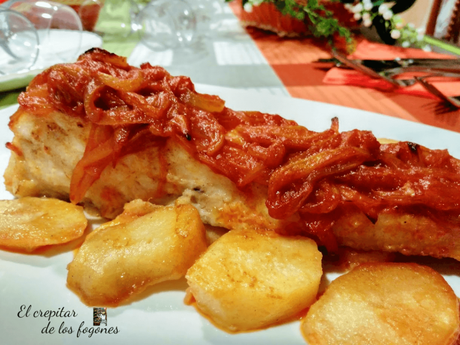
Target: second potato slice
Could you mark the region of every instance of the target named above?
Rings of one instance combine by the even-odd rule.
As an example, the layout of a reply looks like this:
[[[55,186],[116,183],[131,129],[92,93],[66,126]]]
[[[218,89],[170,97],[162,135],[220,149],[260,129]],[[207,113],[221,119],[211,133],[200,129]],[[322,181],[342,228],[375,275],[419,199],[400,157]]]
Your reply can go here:
[[[120,216],[121,221],[114,221],[96,230],[87,237],[74,259],[69,265],[67,281],[69,287],[76,292],[87,305],[117,306],[120,302],[144,290],[147,286],[168,280],[178,279],[185,275],[187,270],[207,247],[205,231],[197,210],[192,205],[180,205],[176,207],[152,206],[147,214],[137,217],[133,215]],[[125,208],[125,213],[130,211],[129,203]]]
[[[269,231],[233,230],[224,235],[209,247],[208,251],[196,261],[187,273],[186,278],[190,287],[190,291],[195,299],[197,308],[209,316],[216,325],[228,331],[234,332],[258,329],[286,320],[309,306],[315,301],[322,274],[321,260],[322,256],[313,240],[303,237],[285,237]]]
[[[331,344],[352,345],[411,345],[416,344],[425,345],[447,345],[458,344],[459,329],[459,302],[453,290],[439,273],[431,268],[413,263],[364,263],[334,280],[320,298],[309,310],[301,325],[302,333],[309,345],[327,345]]]

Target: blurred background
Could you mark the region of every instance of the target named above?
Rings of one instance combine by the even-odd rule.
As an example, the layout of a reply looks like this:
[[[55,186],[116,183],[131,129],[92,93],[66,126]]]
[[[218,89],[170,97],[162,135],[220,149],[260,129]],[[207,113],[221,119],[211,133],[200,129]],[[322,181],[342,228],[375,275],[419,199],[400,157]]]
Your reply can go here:
[[[410,87],[398,87],[346,69],[338,69],[331,55],[334,50],[355,59],[434,58],[450,58],[458,56],[460,49],[458,45],[460,32],[459,0],[307,0],[286,1],[262,0],[58,0],[54,1],[0,0],[0,106],[15,103],[18,93],[43,69],[57,63],[76,61],[78,55],[91,48],[100,47],[127,58],[131,65],[138,66],[145,62],[165,67],[172,75],[188,75],[194,83],[248,90],[271,95],[289,96],[356,108],[425,123],[449,129],[460,130],[458,117],[439,117],[430,110],[430,105],[441,100],[413,78]],[[456,96],[457,85],[450,76],[438,86],[450,96]],[[333,63],[326,67],[319,66],[317,62],[329,59]]]

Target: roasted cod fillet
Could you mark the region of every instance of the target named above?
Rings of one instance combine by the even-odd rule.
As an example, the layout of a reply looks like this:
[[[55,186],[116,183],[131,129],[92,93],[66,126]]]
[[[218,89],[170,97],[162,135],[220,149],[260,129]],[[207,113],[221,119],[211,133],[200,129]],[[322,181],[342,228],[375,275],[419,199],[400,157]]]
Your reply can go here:
[[[11,118],[10,126],[15,138],[7,145],[11,150],[11,158],[5,174],[6,189],[17,196],[47,196],[65,199],[98,209],[104,217],[112,218],[121,212],[125,203],[137,198],[159,204],[190,203],[198,209],[204,223],[228,229],[267,229],[286,234],[310,236],[331,251],[344,244],[356,249],[394,251],[409,255],[460,258],[460,161],[443,150],[432,150],[408,142],[380,144],[370,132],[362,131],[338,132],[338,119],[333,119],[330,130],[316,133],[278,116],[254,112],[238,112],[227,108],[219,97],[197,94],[189,78],[170,76],[164,69],[146,64],[137,69],[126,64],[127,60],[97,49],[82,55],[76,63],[54,66],[37,76],[19,98],[20,108]]]
[[[197,208],[203,221],[208,224],[229,229],[249,227],[275,229],[281,226],[282,221],[270,217],[265,205],[266,187],[253,184],[241,190],[230,180],[224,176],[213,172],[209,167],[195,159],[177,143],[169,139],[160,147],[150,147],[122,157],[115,166],[110,165],[105,168],[101,176],[88,190],[82,202],[88,209],[96,208],[104,217],[113,218],[122,212],[124,204],[137,198],[159,204],[169,204],[179,198],[179,203],[190,203]],[[69,200],[71,176],[76,165],[83,156],[89,133],[89,123],[59,112],[54,112],[45,117],[38,116],[22,111],[10,126],[15,134],[12,145],[21,151],[21,155],[12,150],[11,160],[4,174],[6,189],[16,196],[43,196]],[[166,177],[162,176],[162,165],[167,167]]]

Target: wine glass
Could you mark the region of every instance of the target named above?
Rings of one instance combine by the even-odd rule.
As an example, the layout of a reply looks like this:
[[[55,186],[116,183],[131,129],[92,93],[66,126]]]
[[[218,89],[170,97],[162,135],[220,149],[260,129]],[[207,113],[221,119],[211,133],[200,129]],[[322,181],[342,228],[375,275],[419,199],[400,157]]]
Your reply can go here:
[[[4,75],[18,72],[30,68],[36,62],[38,55],[39,40],[37,31],[33,25],[27,18],[20,14],[5,7],[0,7],[0,74]]]
[[[106,41],[117,40],[137,36],[145,46],[154,51],[162,51],[170,49],[182,48],[190,46],[197,41],[199,37],[207,36],[211,31],[215,31],[219,26],[224,9],[220,2],[215,0],[152,0],[144,5],[138,5],[134,0],[106,0],[100,14],[101,19],[96,26],[95,31],[103,34]]]
[[[82,24],[79,16],[73,9],[66,5],[50,1],[38,1],[25,0],[12,2],[10,9],[20,13],[29,19],[36,29],[39,37],[39,55],[36,63],[34,67],[39,68],[43,68],[49,65],[50,61],[57,63],[72,61],[76,58],[81,45],[82,35]]]
[[[209,0],[190,0],[190,4],[195,14],[197,23],[197,34],[201,36],[207,36],[212,33],[216,32],[220,27],[224,13],[223,1]]]
[[[32,69],[42,69],[52,64],[73,61],[79,52],[82,38],[82,23],[77,13],[69,6],[49,1],[16,0],[5,3],[1,13],[4,17],[0,19],[1,34],[0,32],[2,53],[8,55],[8,63],[3,63],[4,59],[0,60],[0,70],[3,74],[16,73]]]
[[[144,7],[134,19],[132,27],[133,32],[138,33],[141,37],[142,42],[152,50],[157,51],[187,46],[193,42],[195,38],[197,23],[195,13],[192,7],[187,1],[181,0],[153,0]]]

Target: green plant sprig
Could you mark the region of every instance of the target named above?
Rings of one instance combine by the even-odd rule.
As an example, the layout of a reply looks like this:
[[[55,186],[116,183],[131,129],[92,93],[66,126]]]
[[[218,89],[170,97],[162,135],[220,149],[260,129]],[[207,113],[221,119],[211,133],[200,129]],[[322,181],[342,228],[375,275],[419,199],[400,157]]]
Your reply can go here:
[[[333,16],[333,12],[328,10],[316,0],[307,0],[306,4],[300,3],[294,0],[243,0],[243,8],[247,4],[253,6],[257,6],[262,3],[273,3],[280,12],[284,15],[289,15],[294,18],[303,21],[307,17],[310,22],[309,28],[315,37],[323,37],[332,41],[333,36],[337,34],[344,38],[347,43],[351,43],[352,39],[350,30],[348,28],[341,26],[338,20]],[[227,2],[234,1],[232,0],[224,0]]]

